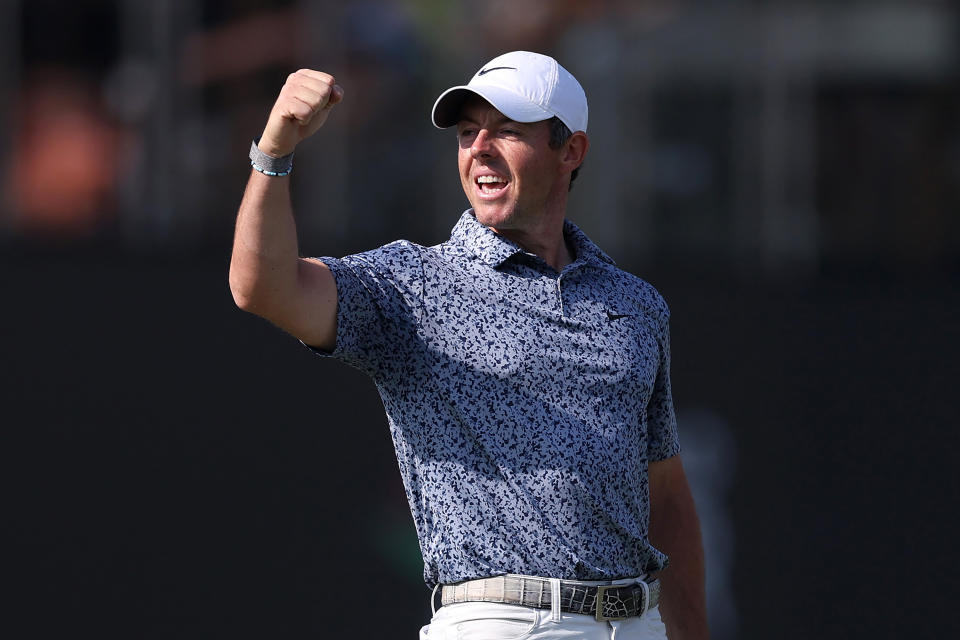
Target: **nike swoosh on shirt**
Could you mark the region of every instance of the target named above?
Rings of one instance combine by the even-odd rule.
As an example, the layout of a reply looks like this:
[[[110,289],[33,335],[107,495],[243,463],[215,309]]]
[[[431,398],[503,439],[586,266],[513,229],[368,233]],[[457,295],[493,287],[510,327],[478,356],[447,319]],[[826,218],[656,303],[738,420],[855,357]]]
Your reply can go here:
[[[494,67],[486,69],[479,71],[477,75],[480,76],[484,75],[487,73],[497,70],[508,70],[506,69],[517,70],[513,67],[503,67]]]
[[[610,310],[606,310],[608,321],[612,321],[624,318],[630,316],[630,314],[616,314],[611,312]]]

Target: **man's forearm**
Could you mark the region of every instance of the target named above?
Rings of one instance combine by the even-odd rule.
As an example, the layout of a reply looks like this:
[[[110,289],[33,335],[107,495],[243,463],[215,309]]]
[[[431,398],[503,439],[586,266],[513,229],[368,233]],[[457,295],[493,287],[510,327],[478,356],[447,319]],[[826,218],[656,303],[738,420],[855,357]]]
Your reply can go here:
[[[660,547],[671,559],[669,567],[661,574],[663,598],[660,609],[671,640],[700,640],[708,638],[705,604],[703,551],[698,520],[692,509],[686,516],[674,519],[675,530],[665,535],[670,542]]]
[[[669,565],[659,576],[662,586],[662,595],[660,609],[666,627],[669,640],[706,640],[709,636],[706,613],[704,557],[700,526],[692,496],[682,466],[678,459],[663,463],[669,465],[669,472],[655,484],[651,484],[651,519],[650,532],[651,544],[669,556]]]
[[[295,284],[299,254],[296,227],[292,211],[288,177],[271,177],[252,170],[238,213],[230,269],[230,286],[235,300],[240,307],[255,312],[272,296],[282,297],[285,288]]]

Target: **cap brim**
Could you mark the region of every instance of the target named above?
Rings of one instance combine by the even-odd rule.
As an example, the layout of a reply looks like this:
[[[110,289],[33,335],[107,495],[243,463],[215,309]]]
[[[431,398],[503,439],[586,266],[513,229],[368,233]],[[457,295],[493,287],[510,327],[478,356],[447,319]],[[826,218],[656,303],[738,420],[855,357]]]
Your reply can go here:
[[[472,95],[479,95],[507,117],[517,122],[536,122],[549,119],[555,115],[530,102],[525,98],[511,91],[492,86],[478,87],[458,86],[449,89],[439,96],[434,105],[432,112],[432,120],[435,127],[443,129],[454,125],[459,121],[462,104]]]

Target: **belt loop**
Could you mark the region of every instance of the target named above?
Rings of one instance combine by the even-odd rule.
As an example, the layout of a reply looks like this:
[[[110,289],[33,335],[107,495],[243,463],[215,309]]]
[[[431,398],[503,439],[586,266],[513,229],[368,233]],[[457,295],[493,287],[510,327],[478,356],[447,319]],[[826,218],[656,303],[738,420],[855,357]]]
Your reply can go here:
[[[551,602],[551,621],[557,622],[561,622],[561,581],[557,578],[550,578]]]
[[[645,579],[639,581],[639,585],[640,585],[643,592],[643,600],[642,607],[640,611],[639,616],[642,620],[646,614],[650,607],[650,588],[648,584]]]
[[[431,595],[431,607],[432,615],[434,616],[436,615],[435,598],[437,591],[440,587],[440,583],[438,582],[433,589]]]

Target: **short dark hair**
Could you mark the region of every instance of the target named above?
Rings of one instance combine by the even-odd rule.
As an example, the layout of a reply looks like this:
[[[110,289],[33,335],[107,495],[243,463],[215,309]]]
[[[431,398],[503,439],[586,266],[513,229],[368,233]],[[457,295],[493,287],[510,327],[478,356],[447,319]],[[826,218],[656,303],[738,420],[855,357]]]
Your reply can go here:
[[[561,120],[556,115],[547,121],[550,130],[549,147],[556,150],[561,148],[573,134],[567,125]],[[579,172],[579,166],[571,172],[569,189],[572,190],[573,182],[576,178]]]

